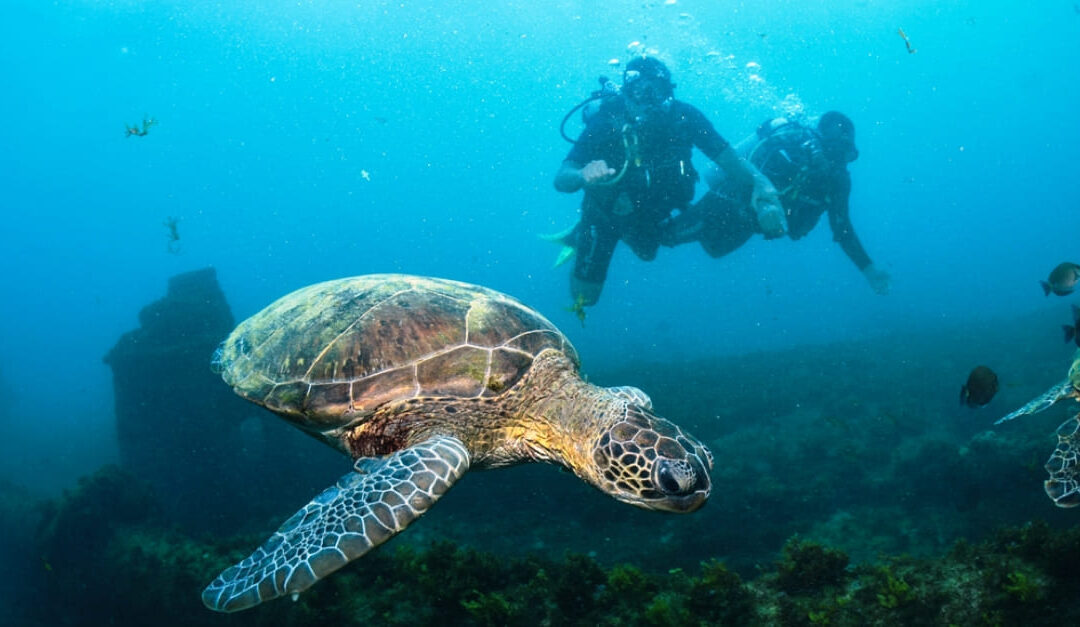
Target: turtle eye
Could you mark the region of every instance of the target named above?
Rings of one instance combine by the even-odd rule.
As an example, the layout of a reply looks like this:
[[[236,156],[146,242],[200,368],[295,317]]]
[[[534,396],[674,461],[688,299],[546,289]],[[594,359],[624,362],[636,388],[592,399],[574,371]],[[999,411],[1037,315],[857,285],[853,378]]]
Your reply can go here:
[[[687,494],[693,491],[695,483],[695,473],[690,464],[684,461],[660,460],[656,466],[655,482],[662,491],[670,495],[680,495]]]

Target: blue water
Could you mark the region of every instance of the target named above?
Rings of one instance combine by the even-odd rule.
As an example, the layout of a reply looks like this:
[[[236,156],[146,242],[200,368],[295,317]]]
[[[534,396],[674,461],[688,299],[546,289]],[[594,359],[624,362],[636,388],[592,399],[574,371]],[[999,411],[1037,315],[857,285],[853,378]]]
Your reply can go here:
[[[70,484],[80,474],[115,458],[111,376],[101,358],[175,273],[213,265],[238,320],[287,292],[318,280],[375,272],[430,274],[479,283],[513,294],[546,314],[571,337],[588,365],[638,358],[660,361],[791,346],[1031,311],[1046,304],[1036,282],[1061,260],[1078,260],[1076,162],[1080,7],[1073,3],[824,1],[532,2],[44,2],[13,0],[0,13],[3,96],[0,100],[0,200],[4,295],[0,302],[1,476],[45,491]],[[826,223],[801,242],[755,240],[728,258],[711,260],[695,245],[663,251],[653,263],[640,262],[624,247],[617,252],[601,302],[582,327],[568,311],[568,267],[552,270],[556,248],[536,237],[574,223],[580,197],[556,193],[550,182],[568,147],[556,131],[562,115],[591,91],[613,57],[625,62],[631,42],[641,42],[671,66],[680,98],[701,108],[725,137],[736,142],[793,101],[812,114],[839,108],[856,121],[861,158],[853,164],[852,222],[872,258],[893,276],[892,294],[877,297],[832,239]],[[148,115],[159,121],[145,137],[125,137],[124,128]],[[179,217],[179,252],[170,252],[165,219]],[[896,29],[903,27],[918,53],[909,55]]]

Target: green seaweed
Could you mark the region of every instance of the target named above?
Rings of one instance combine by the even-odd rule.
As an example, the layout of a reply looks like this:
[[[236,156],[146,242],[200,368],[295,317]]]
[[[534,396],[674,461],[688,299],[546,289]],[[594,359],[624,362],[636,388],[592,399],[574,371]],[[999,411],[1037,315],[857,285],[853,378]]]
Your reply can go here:
[[[883,568],[881,571],[884,583],[880,586],[876,594],[878,602],[883,608],[890,609],[896,609],[912,601],[915,597],[910,585],[901,577],[897,577],[888,568]]]
[[[1018,600],[1023,603],[1029,603],[1042,600],[1045,596],[1045,589],[1038,577],[1030,573],[1020,570],[1008,573],[1006,577],[1007,580],[1003,587],[1005,591]]]

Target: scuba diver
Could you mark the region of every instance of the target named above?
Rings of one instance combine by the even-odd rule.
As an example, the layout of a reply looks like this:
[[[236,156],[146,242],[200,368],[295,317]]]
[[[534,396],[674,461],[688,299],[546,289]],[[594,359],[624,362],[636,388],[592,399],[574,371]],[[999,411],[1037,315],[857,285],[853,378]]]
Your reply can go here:
[[[672,245],[665,236],[674,212],[686,210],[693,199],[698,175],[690,160],[695,146],[731,179],[750,191],[749,203],[764,210],[770,204],[775,212],[781,212],[776,190],[763,175],[738,156],[734,150],[697,108],[674,98],[670,72],[660,60],[645,56],[632,59],[625,67],[622,87],[608,85],[569,112],[563,122],[579,109],[599,101],[599,105],[585,110],[585,128],[567,155],[554,179],[555,189],[570,194],[584,189],[580,221],[571,229],[553,238],[566,245],[558,263],[577,253],[571,279],[573,309],[583,321],[585,307],[598,302],[616,244],[622,239],[641,260],[653,260],[661,244]]]
[[[821,115],[815,126],[783,118],[766,120],[754,135],[740,143],[736,150],[768,178],[779,191],[783,211],[778,213],[773,206],[759,208],[751,202],[751,190],[745,182],[713,172],[707,173],[710,191],[688,210],[670,223],[667,237],[674,245],[698,240],[708,255],[718,257],[731,253],[757,233],[763,234],[766,240],[787,236],[796,241],[813,230],[822,215],[827,212],[834,239],[862,273],[876,294],[887,294],[891,283],[888,273],[873,264],[856,235],[849,216],[850,175],[846,166],[858,158],[854,124],[846,115],[833,110]]]

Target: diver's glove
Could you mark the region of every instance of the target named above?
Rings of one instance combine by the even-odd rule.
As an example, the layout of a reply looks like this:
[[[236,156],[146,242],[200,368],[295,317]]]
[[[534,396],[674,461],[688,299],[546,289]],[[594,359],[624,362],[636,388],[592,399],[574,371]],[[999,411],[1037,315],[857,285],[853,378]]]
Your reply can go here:
[[[783,209],[779,204],[767,203],[760,203],[757,209],[757,217],[759,228],[764,235],[765,239],[774,239],[784,236],[787,230],[787,225],[785,213]]]
[[[880,295],[885,295],[889,293],[890,285],[890,275],[885,271],[872,263],[865,267],[862,271],[874,292]]]

